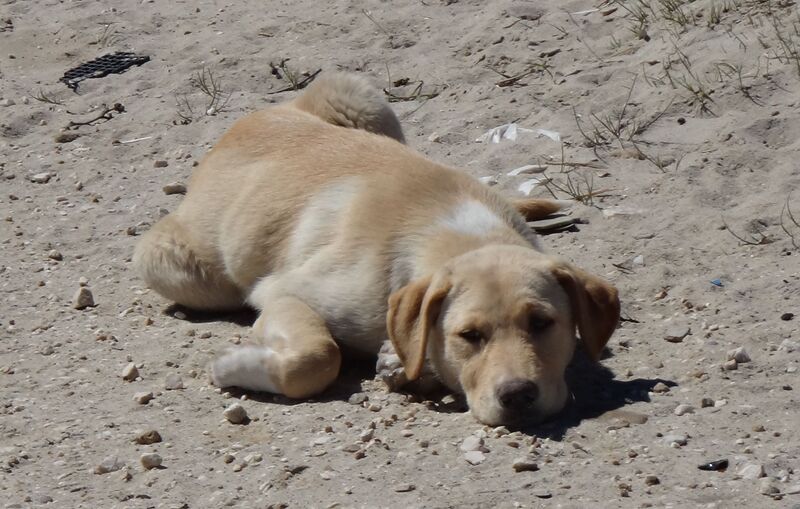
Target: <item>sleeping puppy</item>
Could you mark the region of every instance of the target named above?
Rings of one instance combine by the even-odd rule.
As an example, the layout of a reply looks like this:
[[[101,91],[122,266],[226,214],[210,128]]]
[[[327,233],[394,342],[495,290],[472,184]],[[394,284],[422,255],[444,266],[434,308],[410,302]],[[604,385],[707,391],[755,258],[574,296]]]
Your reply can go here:
[[[227,310],[249,304],[261,312],[253,327],[254,344],[227,351],[210,366],[213,384],[283,394],[292,398],[306,398],[322,391],[336,379],[341,364],[340,346],[374,354],[389,339],[403,365],[406,380],[416,380],[427,365],[449,389],[464,394],[475,418],[488,425],[531,423],[555,414],[566,404],[568,392],[563,373],[574,352],[576,327],[588,354],[596,360],[618,324],[619,310],[617,291],[605,281],[543,252],[526,222],[558,210],[553,202],[530,199],[510,201],[461,171],[432,162],[405,146],[400,124],[380,95],[363,79],[346,73],[320,77],[295,100],[248,115],[234,124],[193,173],[184,202],[143,236],[135,249],[134,264],[148,285],[169,300],[199,310]]]

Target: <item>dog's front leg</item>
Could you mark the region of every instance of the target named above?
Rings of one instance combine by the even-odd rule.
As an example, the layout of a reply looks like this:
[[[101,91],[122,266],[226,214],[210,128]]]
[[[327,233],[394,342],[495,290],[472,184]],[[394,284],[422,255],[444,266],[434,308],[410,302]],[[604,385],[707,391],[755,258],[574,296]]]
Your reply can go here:
[[[296,297],[283,296],[260,304],[262,311],[253,328],[254,339],[259,344],[232,349],[214,361],[211,372],[212,383],[220,387],[236,386],[245,389],[282,394],[292,398],[305,398],[320,393],[338,377],[341,361],[340,352],[323,319],[306,304]]]

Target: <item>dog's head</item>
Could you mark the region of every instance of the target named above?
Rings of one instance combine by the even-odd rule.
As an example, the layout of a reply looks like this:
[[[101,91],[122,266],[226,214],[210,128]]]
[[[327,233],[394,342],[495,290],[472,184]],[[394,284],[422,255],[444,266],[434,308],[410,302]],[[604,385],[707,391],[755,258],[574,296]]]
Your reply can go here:
[[[618,323],[620,307],[616,289],[600,279],[559,260],[522,247],[510,246],[488,246],[454,258],[432,276],[413,282],[390,295],[387,323],[390,338],[403,363],[407,378],[412,381],[418,377],[427,358],[442,381],[452,389],[465,394],[471,411],[479,421],[490,425],[536,423],[564,408],[568,396],[565,370],[574,352],[576,326],[588,355],[597,360]]]

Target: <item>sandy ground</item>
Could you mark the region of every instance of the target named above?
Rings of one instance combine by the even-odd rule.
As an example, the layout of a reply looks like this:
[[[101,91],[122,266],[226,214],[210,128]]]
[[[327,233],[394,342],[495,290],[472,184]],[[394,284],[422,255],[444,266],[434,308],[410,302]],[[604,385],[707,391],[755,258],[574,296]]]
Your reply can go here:
[[[497,2],[422,0],[313,2],[3,0],[0,5],[0,391],[0,499],[5,508],[47,505],[60,508],[351,507],[794,507],[800,506],[800,412],[797,373],[800,345],[800,228],[782,211],[787,204],[800,220],[799,11],[792,1],[700,0],[683,4],[666,0]],[[454,401],[386,393],[369,370],[346,369],[342,382],[318,400],[298,403],[271,396],[223,394],[207,384],[206,365],[215,352],[247,335],[248,317],[176,316],[161,297],[146,289],[129,265],[138,234],[181,200],[162,191],[166,184],[186,182],[194,164],[238,116],[292,96],[286,72],[270,70],[283,60],[293,74],[340,68],[364,73],[403,101],[394,103],[411,146],[435,159],[492,181],[511,196],[534,175],[508,176],[507,171],[527,164],[544,165],[551,184],[535,186],[531,195],[584,198],[570,210],[581,225],[543,239],[549,249],[614,282],[621,291],[625,318],[599,368],[578,362],[570,375],[577,402],[559,420],[534,430],[484,429]],[[112,51],[134,51],[152,60],[123,74],[83,81],[75,94],[57,81],[68,68]],[[512,121],[520,128],[556,131],[562,140],[519,129],[516,141],[475,142],[486,130]],[[191,78],[209,69],[230,101],[213,107]],[[251,420],[233,425],[222,414],[239,397]],[[96,305],[76,311],[72,299],[82,283],[90,289]],[[117,102],[126,110],[64,132],[70,122],[89,121]],[[146,471],[139,458],[146,453],[158,453],[163,465]],[[727,458],[725,471],[700,471],[697,465]],[[148,429],[157,431],[162,441],[142,445],[135,440]],[[121,377],[130,362],[139,373],[132,382]],[[147,405],[133,400],[137,393],[154,393]],[[728,351],[741,347],[740,362],[730,362]],[[518,472],[511,466],[520,459],[531,470]]]

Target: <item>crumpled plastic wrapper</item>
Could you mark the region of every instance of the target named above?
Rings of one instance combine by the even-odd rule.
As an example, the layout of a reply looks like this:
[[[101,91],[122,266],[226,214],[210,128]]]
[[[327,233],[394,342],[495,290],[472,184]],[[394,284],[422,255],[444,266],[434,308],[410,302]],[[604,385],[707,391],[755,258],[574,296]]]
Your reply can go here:
[[[410,383],[405,374],[402,363],[391,342],[387,340],[383,343],[379,352],[376,367],[376,378],[385,383],[389,391],[396,391],[401,388],[405,388],[413,391],[425,393],[441,386],[434,373],[426,362],[419,379]]]

